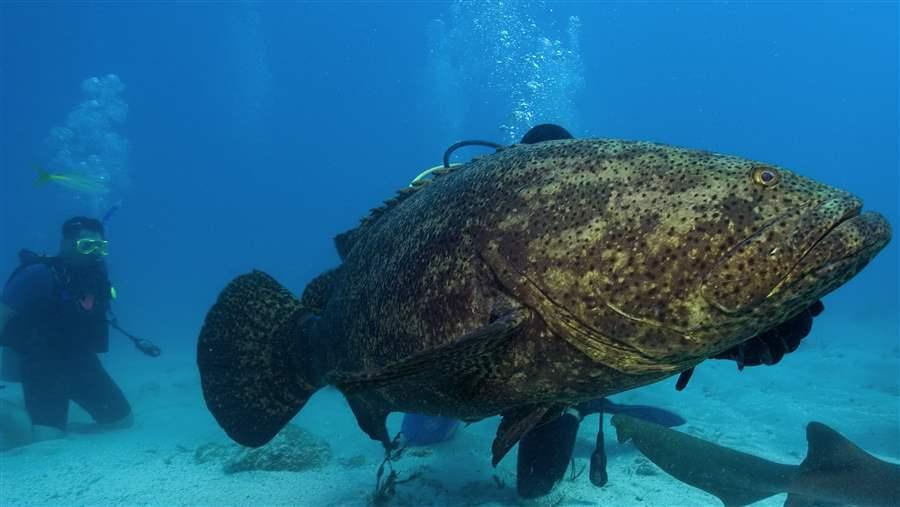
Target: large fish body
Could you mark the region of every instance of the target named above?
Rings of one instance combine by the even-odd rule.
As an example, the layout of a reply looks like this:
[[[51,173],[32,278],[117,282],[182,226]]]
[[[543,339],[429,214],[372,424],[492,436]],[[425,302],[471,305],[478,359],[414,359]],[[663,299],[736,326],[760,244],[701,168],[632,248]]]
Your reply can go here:
[[[513,146],[454,169],[418,189],[402,193],[366,218],[358,228],[337,237],[343,264],[327,276],[327,296],[302,305],[267,276],[257,273],[233,281],[208,315],[197,351],[208,406],[229,434],[242,443],[262,444],[296,413],[316,389],[330,383],[344,391],[362,427],[371,437],[388,442],[383,420],[391,410],[446,415],[471,420],[504,414],[493,453],[495,462],[530,428],[568,405],[633,388],[671,376],[784,321],[856,275],[890,239],[890,227],[880,214],[860,213],[861,202],[852,195],[775,166],[729,156],[650,143],[609,140],[568,140]],[[250,300],[258,313],[236,308],[236,300]]]

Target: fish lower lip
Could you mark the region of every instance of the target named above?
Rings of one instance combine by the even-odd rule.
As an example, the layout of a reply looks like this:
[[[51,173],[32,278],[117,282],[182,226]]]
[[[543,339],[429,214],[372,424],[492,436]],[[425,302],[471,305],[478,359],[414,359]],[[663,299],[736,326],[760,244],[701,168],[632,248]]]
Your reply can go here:
[[[853,251],[831,260],[825,264],[816,269],[815,273],[819,275],[827,271],[835,268],[842,264],[845,264],[850,261],[879,244],[879,240],[874,239],[863,244]],[[854,217],[851,218],[840,223],[848,221]]]
[[[834,224],[823,234],[819,241],[820,241],[829,235],[834,229],[843,224],[861,215],[861,207],[856,207],[846,213]]]
[[[813,274],[820,277],[829,271],[835,270],[861,256],[865,256],[867,252],[874,248],[881,248],[877,245],[881,245],[884,240],[878,237],[872,237],[867,241],[856,246],[852,251],[848,251],[833,258],[821,265],[810,268],[807,274]],[[856,212],[850,213],[843,217],[824,234],[809,251],[812,251],[815,247],[826,239],[840,226],[857,219],[863,220],[863,216],[859,209]]]
[[[797,276],[797,272],[807,259],[810,254],[839,226],[861,215],[862,205],[852,207],[846,212],[836,221],[814,242],[810,245],[796,261],[791,268],[769,293],[770,296],[779,291],[784,284],[789,280]],[[826,266],[820,266],[815,269],[824,269]]]
[[[847,212],[834,223],[809,247],[800,258],[797,263],[799,265],[807,256],[813,250],[839,226],[861,215],[861,206],[856,206]]]

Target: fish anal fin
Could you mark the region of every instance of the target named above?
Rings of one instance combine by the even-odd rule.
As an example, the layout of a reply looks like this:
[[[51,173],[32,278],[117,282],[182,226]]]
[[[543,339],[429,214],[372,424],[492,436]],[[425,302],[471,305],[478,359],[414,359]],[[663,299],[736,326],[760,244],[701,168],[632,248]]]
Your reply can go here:
[[[521,439],[526,433],[543,422],[547,422],[558,417],[565,405],[549,403],[548,404],[528,405],[503,413],[502,418],[492,445],[492,465],[496,466],[502,459]]]
[[[381,406],[375,401],[363,395],[356,395],[352,396],[347,396],[347,400],[360,428],[373,440],[381,442],[386,449],[391,449],[391,440],[389,437],[386,424],[386,419],[389,414],[389,410]]]
[[[526,309],[515,309],[503,315],[484,326],[463,336],[454,342],[412,356],[387,366],[359,374],[346,374],[336,373],[329,375],[328,382],[336,386],[347,396],[371,390],[375,390],[402,383],[434,384],[450,382],[463,383],[468,391],[475,390],[491,366],[490,361],[495,351],[506,343],[531,317],[531,312]]]

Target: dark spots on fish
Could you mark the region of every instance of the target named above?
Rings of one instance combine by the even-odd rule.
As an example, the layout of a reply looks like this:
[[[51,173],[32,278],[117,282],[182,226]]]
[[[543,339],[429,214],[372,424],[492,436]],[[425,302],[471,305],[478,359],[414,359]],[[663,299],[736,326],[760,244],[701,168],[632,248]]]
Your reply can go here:
[[[336,333],[357,340],[365,358],[356,350],[336,351],[346,362],[367,367],[444,344],[491,319],[496,301],[521,296],[520,284],[530,284],[598,342],[636,349],[660,362],[673,364],[731,346],[788,311],[777,305],[750,307],[738,316],[728,316],[705,300],[704,282],[722,271],[713,296],[743,301],[768,287],[747,282],[778,273],[763,246],[805,241],[823,215],[833,216],[837,209],[812,217],[804,216],[806,208],[831,198],[824,187],[777,167],[779,184],[765,187],[755,182],[753,168],[763,164],[715,154],[640,142],[594,140],[551,142],[528,146],[514,146],[461,167],[408,194],[379,216],[359,238],[367,253],[342,270],[342,292],[331,297],[336,314],[347,315],[341,308],[360,308],[366,317],[335,324]],[[479,396],[496,397],[496,403],[509,403],[509,396],[550,399],[621,387],[626,380],[615,371],[634,358],[611,352],[602,359],[590,358],[550,323],[563,318],[549,310],[508,350],[507,363],[491,364]],[[753,237],[761,246],[723,268],[725,261]],[[503,262],[488,265],[486,258],[494,255]],[[401,399],[405,393],[391,391],[391,399]],[[691,330],[691,341],[680,330]]]

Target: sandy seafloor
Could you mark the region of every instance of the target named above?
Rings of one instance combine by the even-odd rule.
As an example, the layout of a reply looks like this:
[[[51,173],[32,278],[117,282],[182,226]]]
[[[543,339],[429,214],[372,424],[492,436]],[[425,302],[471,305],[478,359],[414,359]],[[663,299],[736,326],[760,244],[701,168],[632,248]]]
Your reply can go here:
[[[137,423],[129,430],[101,433],[72,432],[64,440],[39,443],[0,455],[0,506],[208,505],[213,506],[320,506],[367,505],[383,452],[359,430],[340,394],[332,388],[319,392],[293,422],[329,442],[334,455],[326,468],[303,472],[248,472],[225,475],[217,464],[195,464],[193,451],[203,443],[228,441],[203,405],[197,372],[190,354],[166,354],[153,361],[121,346],[104,360],[132,403]],[[653,404],[675,410],[689,421],[680,430],[782,463],[798,464],[806,454],[805,426],[811,419],[827,423],[876,456],[894,461],[900,459],[900,351],[894,326],[840,321],[825,312],[799,350],[774,367],[747,368],[739,374],[733,362],[710,361],[699,367],[685,392],[675,393],[673,379],[611,398],[617,402]],[[680,483],[654,467],[648,467],[634,446],[617,444],[607,416],[606,440],[609,459],[609,484],[600,490],[590,483],[586,473],[562,483],[549,497],[524,503],[515,497],[515,449],[494,470],[490,464],[490,444],[500,419],[492,418],[461,429],[455,439],[414,456],[407,454],[395,467],[404,476],[419,469],[420,479],[399,485],[391,505],[577,505],[633,506],[722,505],[716,498]],[[577,467],[586,467],[598,427],[596,414],[583,421],[575,450]],[[73,405],[70,418],[75,429],[90,419]],[[18,385],[0,391],[2,398],[22,400]],[[753,505],[781,506],[786,495],[777,495]],[[400,414],[392,414],[388,424],[392,434],[399,429]],[[895,344],[886,348],[872,346],[875,336],[879,342]]]

